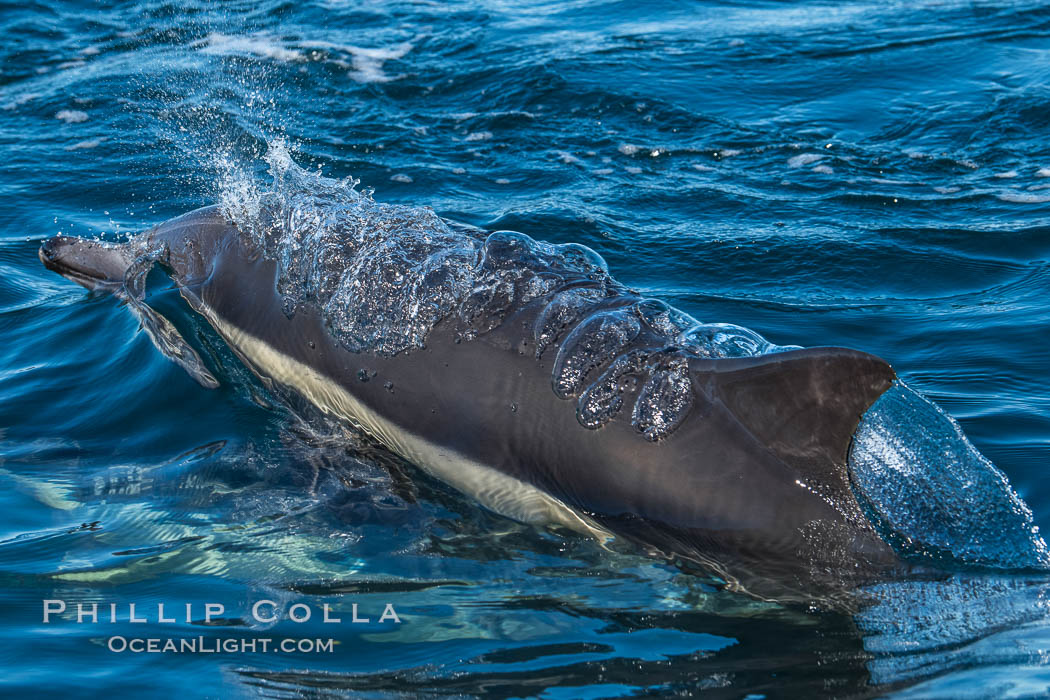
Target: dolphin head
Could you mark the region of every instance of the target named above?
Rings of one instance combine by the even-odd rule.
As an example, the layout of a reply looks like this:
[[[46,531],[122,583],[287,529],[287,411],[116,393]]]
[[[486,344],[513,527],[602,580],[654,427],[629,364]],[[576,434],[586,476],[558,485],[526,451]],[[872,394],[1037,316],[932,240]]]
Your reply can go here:
[[[219,255],[235,229],[216,205],[193,211],[152,228],[122,244],[59,235],[46,240],[37,253],[45,267],[91,290],[117,292],[125,284],[129,270],[140,257],[147,268],[155,261],[173,270],[182,285],[205,278],[210,274],[213,259]]]
[[[126,245],[118,245],[96,240],[76,238],[58,235],[43,242],[37,254],[45,267],[91,290],[113,290],[122,286],[126,271],[132,262],[130,251]]]

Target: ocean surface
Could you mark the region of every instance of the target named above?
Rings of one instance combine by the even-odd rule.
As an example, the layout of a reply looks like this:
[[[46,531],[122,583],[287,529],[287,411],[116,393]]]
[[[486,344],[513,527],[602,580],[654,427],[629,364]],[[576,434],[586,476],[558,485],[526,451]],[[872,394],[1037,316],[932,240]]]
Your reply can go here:
[[[352,177],[384,203],[429,206],[445,218],[488,229],[511,229],[551,243],[582,243],[601,254],[618,280],[706,322],[738,323],[778,345],[854,347],[885,357],[907,385],[943,408],[1029,505],[1035,527],[1050,525],[1050,349],[1050,7],[1034,2],[424,2],[25,2],[0,4],[0,482],[0,694],[75,697],[377,697],[653,697],[1030,697],[1050,694],[1050,576],[1036,567],[949,565],[947,577],[878,585],[859,614],[757,602],[633,550],[503,519],[337,425],[302,421],[254,377],[162,280],[149,300],[193,338],[222,385],[207,391],[158,353],[127,307],[45,271],[36,256],[41,240],[59,233],[116,240],[199,206],[244,197],[270,178],[265,155],[280,147],[305,171],[336,180]],[[332,651],[114,652],[114,637],[196,639],[205,647],[230,639],[335,640]],[[951,449],[910,461],[909,483],[942,484]],[[989,506],[979,489],[950,512],[979,533]],[[76,619],[76,604],[98,603],[98,623]],[[64,600],[68,609],[43,622],[44,600]],[[989,528],[982,540],[994,554],[1001,534]],[[378,621],[389,602],[402,621]],[[322,622],[325,604],[342,623]]]

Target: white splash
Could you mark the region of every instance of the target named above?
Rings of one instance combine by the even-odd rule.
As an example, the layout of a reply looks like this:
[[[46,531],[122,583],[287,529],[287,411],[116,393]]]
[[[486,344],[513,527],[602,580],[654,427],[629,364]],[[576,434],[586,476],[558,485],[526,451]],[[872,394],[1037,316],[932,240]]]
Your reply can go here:
[[[787,163],[790,168],[801,168],[805,166],[822,160],[824,156],[818,153],[802,153],[788,159]]]
[[[7,110],[12,110],[29,102],[41,96],[39,93],[24,93],[3,105],[2,109]]]
[[[346,44],[338,44],[325,41],[300,42],[299,46],[304,49],[320,50],[332,54],[342,54],[341,58],[329,58],[329,62],[349,67],[348,76],[359,83],[384,83],[393,81],[401,77],[388,75],[383,70],[384,64],[388,61],[401,59],[415,47],[412,43],[404,42],[388,47],[362,47]],[[349,64],[345,61],[349,57]]]
[[[228,56],[252,56],[272,59],[284,62],[298,62],[306,60],[304,55],[299,51],[285,47],[276,37],[262,33],[258,33],[250,35],[227,35],[217,32],[213,32],[203,39],[192,44],[204,53],[213,55]]]
[[[64,150],[71,151],[91,149],[98,147],[102,143],[107,140],[106,136],[94,139],[86,140],[78,142],[69,146],[66,146]]]
[[[69,124],[86,122],[89,117],[87,113],[79,110],[61,110],[55,114],[55,118]]]
[[[1024,192],[1005,192],[998,195],[999,200],[1014,203],[1024,203],[1026,204],[1050,202],[1050,195],[1043,195]]]
[[[345,69],[351,79],[363,83],[386,83],[402,77],[389,75],[383,71],[384,64],[388,61],[401,59],[414,48],[414,43],[402,42],[388,47],[363,47],[320,40],[297,41],[284,39],[262,32],[246,35],[230,35],[214,32],[202,39],[191,44],[203,53],[222,56],[246,56],[273,60],[285,63],[305,63],[312,62],[329,64]]]

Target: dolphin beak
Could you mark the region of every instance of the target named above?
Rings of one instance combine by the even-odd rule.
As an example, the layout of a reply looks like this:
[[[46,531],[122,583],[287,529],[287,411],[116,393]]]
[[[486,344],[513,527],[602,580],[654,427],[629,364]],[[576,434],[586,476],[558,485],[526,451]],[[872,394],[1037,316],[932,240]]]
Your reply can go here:
[[[93,280],[77,271],[69,262],[71,248],[75,245],[75,240],[61,235],[45,240],[38,251],[38,257],[46,268],[90,289],[94,288]]]
[[[41,261],[47,268],[59,272],[60,249],[66,237],[58,236],[45,240],[39,249],[38,254]]]
[[[37,255],[45,267],[90,290],[101,289],[112,289],[122,284],[129,262],[125,248],[97,241],[64,236],[55,236],[43,242]]]

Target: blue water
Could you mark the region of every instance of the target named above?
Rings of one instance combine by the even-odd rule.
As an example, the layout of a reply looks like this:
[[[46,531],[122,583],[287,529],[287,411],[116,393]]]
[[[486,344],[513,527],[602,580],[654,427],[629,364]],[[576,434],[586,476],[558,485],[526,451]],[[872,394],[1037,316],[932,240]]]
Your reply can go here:
[[[197,340],[223,386],[206,391],[158,353],[128,311],[42,269],[36,250],[48,235],[129,234],[219,198],[229,165],[263,176],[266,146],[284,138],[298,164],[333,177],[354,176],[383,202],[429,205],[444,217],[491,229],[513,229],[553,243],[584,243],[602,254],[618,279],[706,321],[739,323],[780,345],[844,345],[879,354],[913,387],[943,407],[1006,475],[1044,530],[1050,522],[1050,401],[1047,397],[1050,266],[1050,10],[1038,3],[901,3],[285,2],[8,3],[0,9],[0,504],[0,663],[3,694],[208,696],[451,695],[602,697],[711,692],[714,697],[788,696],[1026,697],[1050,693],[1050,588],[1044,575],[957,570],[949,579],[878,587],[874,604],[855,616],[757,603],[632,551],[505,520],[333,425],[304,424],[277,401],[169,290],[151,300]],[[112,637],[336,639],[332,653],[131,653],[106,648]],[[310,622],[255,623],[250,606],[262,599],[312,606]],[[70,612],[42,623],[44,599],[100,604],[100,622],[77,624]],[[403,623],[377,622],[386,602],[394,604]],[[157,623],[157,602],[177,611],[175,623]],[[320,623],[325,602],[344,623]],[[207,602],[227,608],[205,625]],[[371,623],[349,623],[353,602]],[[130,623],[129,602],[150,621]]]

